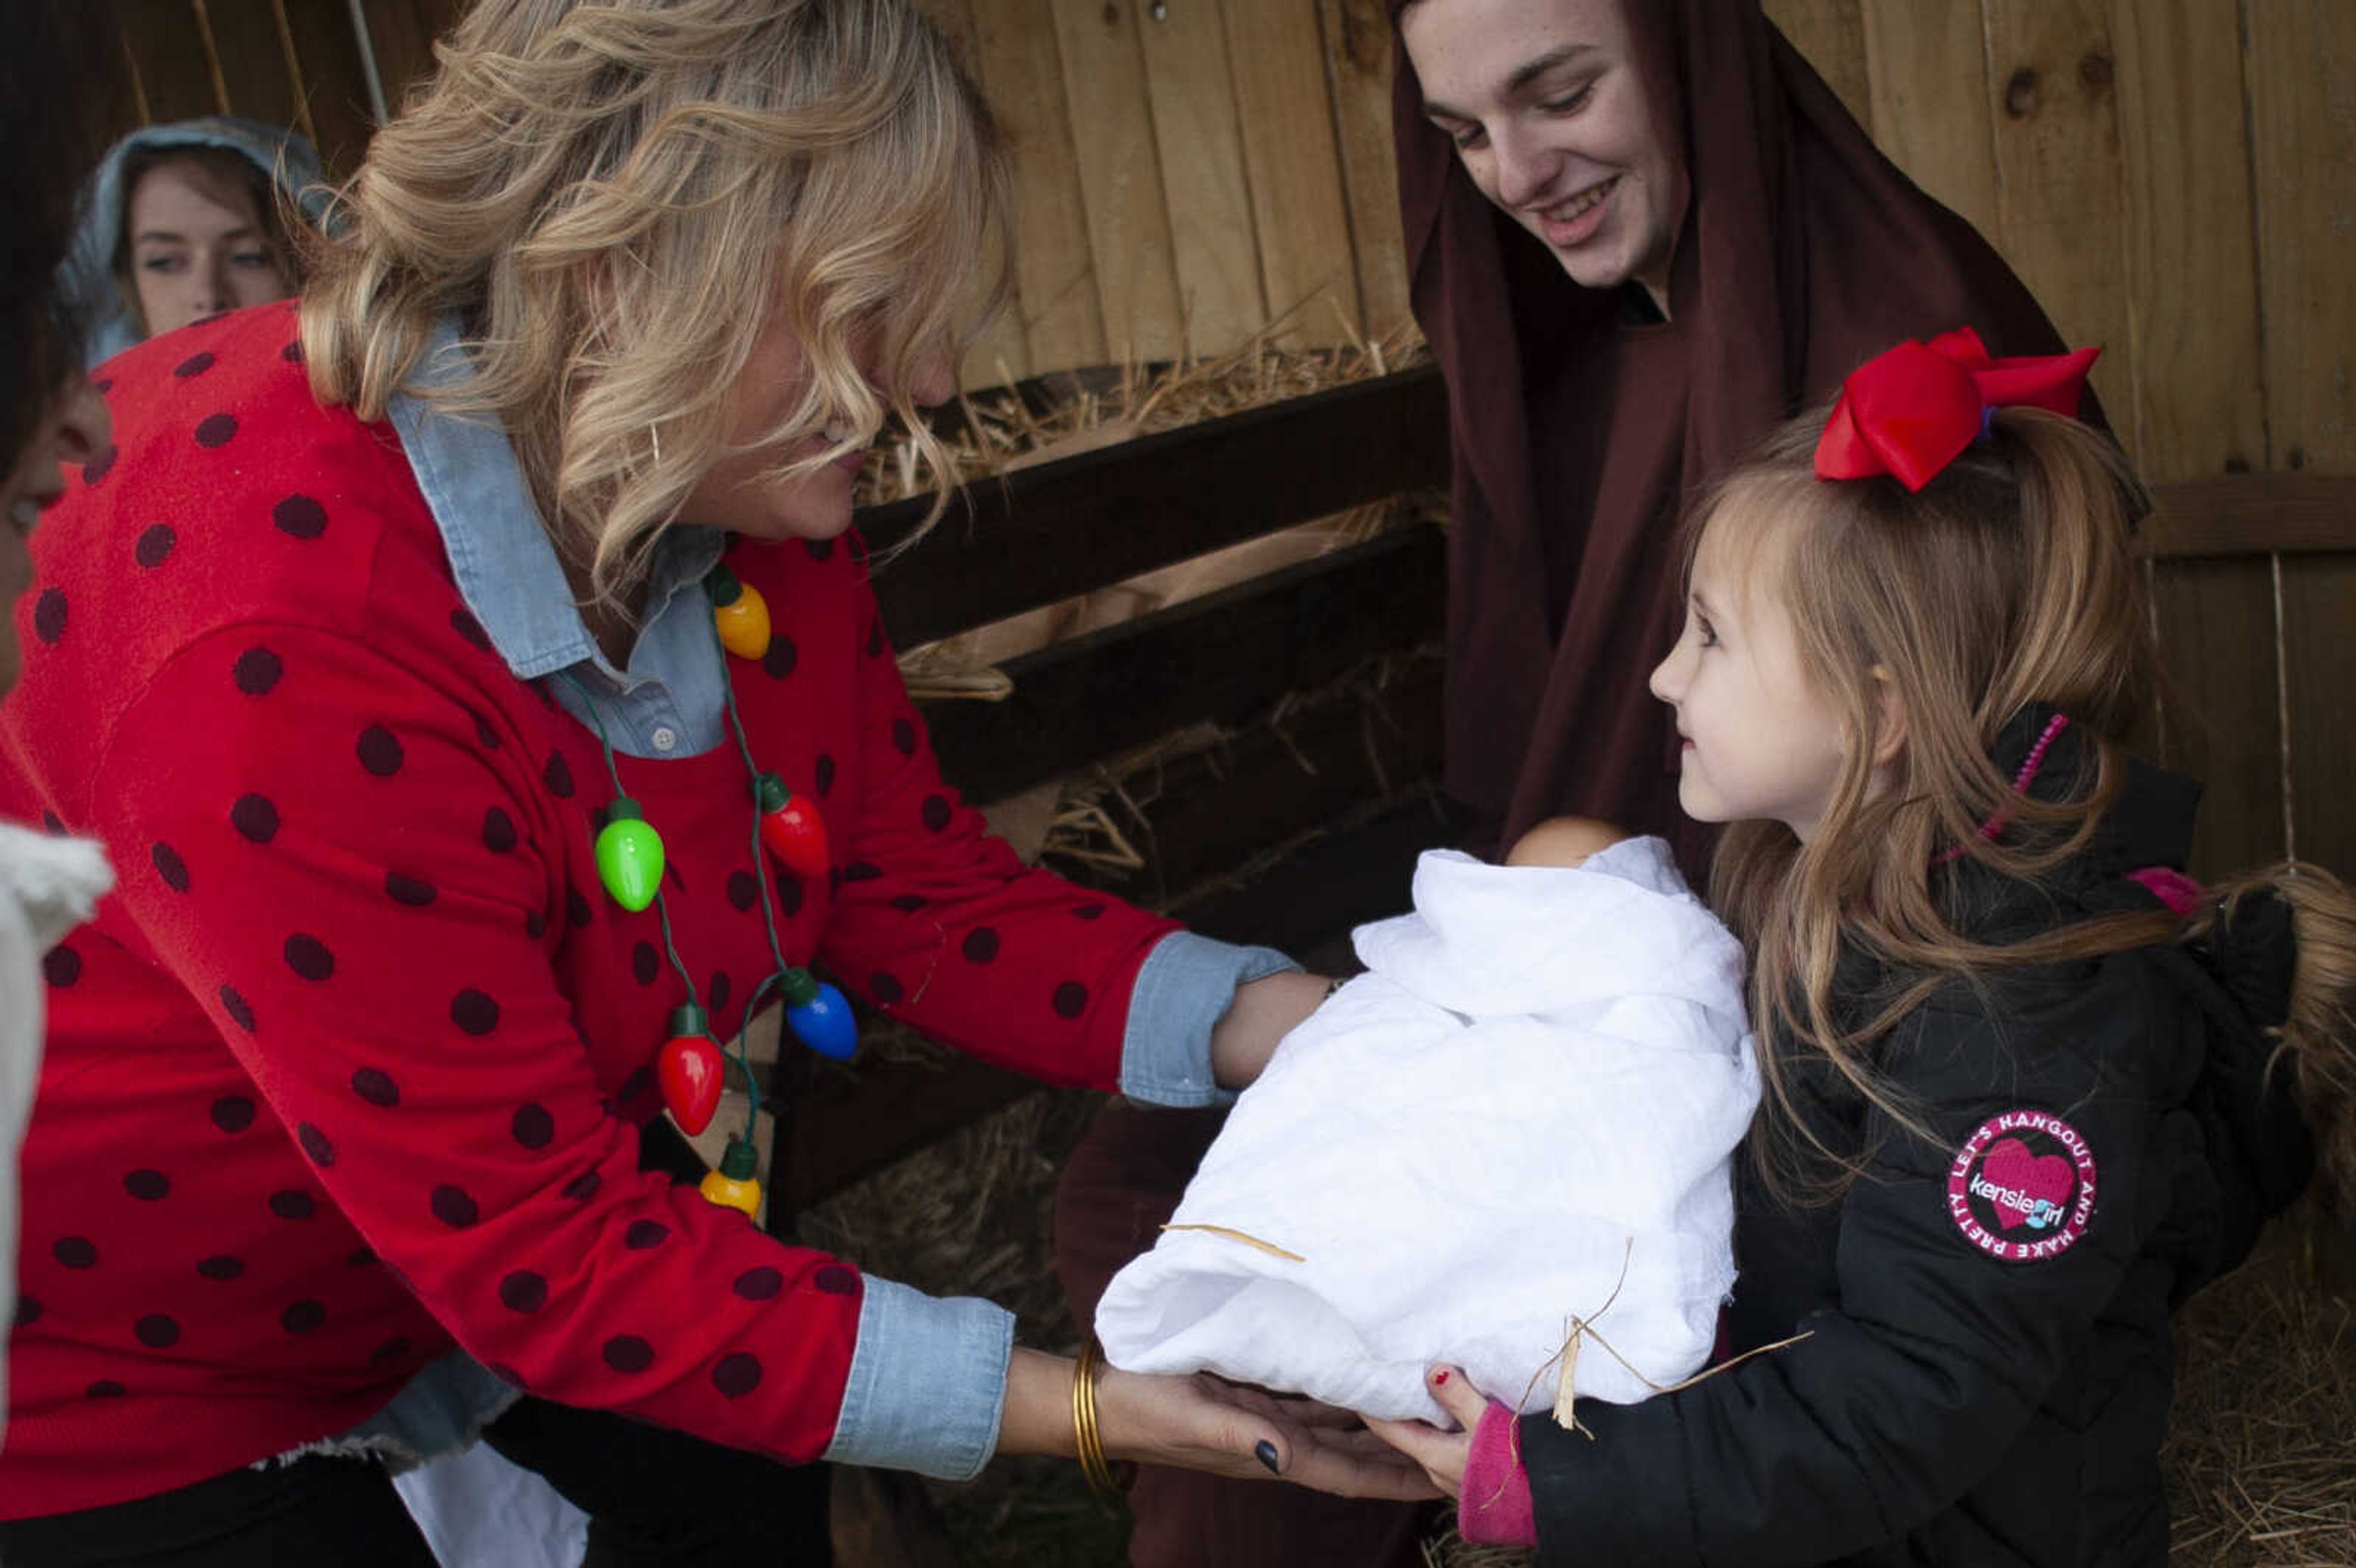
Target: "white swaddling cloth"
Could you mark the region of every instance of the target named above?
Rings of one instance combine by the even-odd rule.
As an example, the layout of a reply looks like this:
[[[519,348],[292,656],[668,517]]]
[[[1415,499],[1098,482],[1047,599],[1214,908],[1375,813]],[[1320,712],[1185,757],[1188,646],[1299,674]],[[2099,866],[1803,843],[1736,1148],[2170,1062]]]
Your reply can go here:
[[[1415,872],[1413,913],[1359,928],[1354,944],[1367,968],[1283,1040],[1259,1080],[1243,1093],[1186,1191],[1172,1224],[1220,1226],[1301,1255],[1295,1263],[1225,1234],[1173,1229],[1116,1275],[1098,1308],[1097,1328],[1111,1364],[1142,1373],[1212,1372],[1384,1417],[1446,1419],[1422,1382],[1434,1360],[1461,1364],[1476,1387],[1526,1412],[1550,1408],[1572,1315],[1590,1321],[1572,1380],[1577,1395],[1628,1403],[1700,1369],[1712,1347],[1719,1308],[1733,1280],[1730,1162],[1759,1099],[1738,942],[1685,887],[1660,839],[1614,844],[1577,868],[1494,867],[1449,849],[1424,853]]]

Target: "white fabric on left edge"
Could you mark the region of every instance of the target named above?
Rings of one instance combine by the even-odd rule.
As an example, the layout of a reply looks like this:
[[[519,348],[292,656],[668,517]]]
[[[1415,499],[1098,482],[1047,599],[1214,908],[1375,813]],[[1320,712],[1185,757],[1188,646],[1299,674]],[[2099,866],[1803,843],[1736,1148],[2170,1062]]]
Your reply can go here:
[[[1281,1043],[1260,1079],[1244,1093],[1184,1196],[1172,1223],[1223,1226],[1301,1255],[1295,1263],[1223,1234],[1173,1229],[1114,1278],[1096,1324],[1110,1363],[1138,1372],[1214,1372],[1375,1415],[1446,1420],[1422,1382],[1432,1361],[1454,1360],[1483,1392],[1531,1412],[1555,1401],[1554,1358],[1574,1314],[1585,1318],[1629,1366],[1590,1339],[1576,1360],[1575,1392],[1625,1403],[1699,1370],[1712,1347],[1719,1306],[1733,1281],[1731,1162],[1760,1091],[1744,1011],[1740,946],[1680,880],[1665,843],[1650,837],[1618,843],[1575,869],[1491,866],[1452,850],[1423,854],[1414,878],[1414,913],[1359,928],[1354,941],[1370,973],[1349,983]]]

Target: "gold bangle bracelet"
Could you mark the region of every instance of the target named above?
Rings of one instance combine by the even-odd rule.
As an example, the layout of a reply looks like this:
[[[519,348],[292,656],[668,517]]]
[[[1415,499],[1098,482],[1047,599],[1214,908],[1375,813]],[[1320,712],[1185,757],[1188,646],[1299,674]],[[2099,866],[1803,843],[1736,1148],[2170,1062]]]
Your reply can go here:
[[[1104,1452],[1097,1417],[1095,1392],[1101,1359],[1100,1346],[1092,1334],[1082,1346],[1076,1364],[1072,1397],[1076,1456],[1088,1486],[1102,1501],[1118,1502],[1134,1484],[1138,1468],[1134,1463],[1109,1464]]]

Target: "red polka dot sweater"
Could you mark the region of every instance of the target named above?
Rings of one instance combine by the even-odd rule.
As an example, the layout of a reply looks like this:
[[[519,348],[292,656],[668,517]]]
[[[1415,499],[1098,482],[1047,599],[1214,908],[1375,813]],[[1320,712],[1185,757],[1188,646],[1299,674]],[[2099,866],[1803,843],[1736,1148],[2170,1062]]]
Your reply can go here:
[[[37,531],[23,687],[0,713],[0,816],[42,816],[106,842],[121,886],[49,961],[50,1037],[23,1167],[23,1241],[0,1516],[43,1514],[151,1494],[348,1430],[455,1340],[511,1382],[554,1401],[611,1409],[798,1462],[828,1449],[859,1336],[863,1277],[637,1168],[637,1125],[660,1110],[649,1066],[682,987],[660,956],[656,912],[628,914],[605,896],[592,861],[593,817],[612,796],[595,737],[501,661],[456,591],[442,539],[394,433],[312,402],[287,309],[270,306],[155,340],[107,367],[121,450],[93,464]],[[772,863],[787,959],[812,959],[931,1035],[1057,1083],[1114,1083],[1133,981],[1169,923],[1024,868],[942,784],[879,626],[856,543],[734,547],[728,563],[769,601],[777,640],[766,659],[728,662],[754,757],[824,809],[836,872],[806,884]],[[671,762],[620,757],[621,781],[665,837],[676,940],[724,1038],[767,968],[744,763],[730,745]]]

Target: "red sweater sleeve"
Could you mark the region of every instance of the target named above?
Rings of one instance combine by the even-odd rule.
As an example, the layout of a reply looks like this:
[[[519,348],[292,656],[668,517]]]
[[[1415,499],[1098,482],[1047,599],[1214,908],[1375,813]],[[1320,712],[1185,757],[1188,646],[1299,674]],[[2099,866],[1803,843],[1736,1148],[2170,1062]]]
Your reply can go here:
[[[739,1214],[636,1169],[637,1133],[603,1098],[552,967],[539,913],[562,894],[533,845],[562,842],[565,827],[513,748],[486,748],[474,710],[443,680],[334,630],[271,624],[215,631],[172,657],[118,720],[93,783],[91,812],[109,843],[165,846],[123,881],[120,899],[161,962],[207,1009],[332,1197],[405,1284],[472,1353],[532,1392],[570,1404],[611,1409],[798,1462],[820,1455],[831,1435],[858,1326],[861,1279],[844,1264],[766,1238]]]
[[[870,592],[862,583],[857,681],[861,789],[831,811],[849,813],[830,822],[837,869],[837,904],[819,954],[830,969],[884,1008],[934,1039],[1050,1082],[1108,1088],[1117,1084],[1132,985],[1151,947],[1180,924],[1025,866],[943,780],[921,720],[905,688]]]

